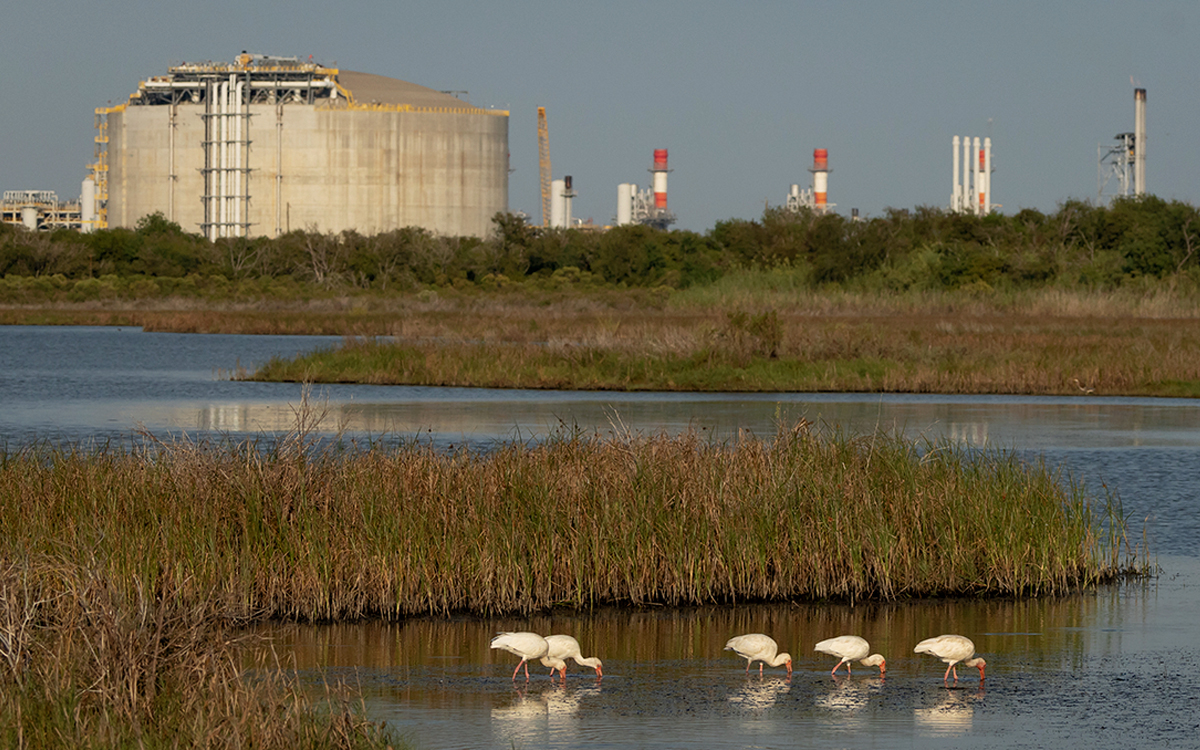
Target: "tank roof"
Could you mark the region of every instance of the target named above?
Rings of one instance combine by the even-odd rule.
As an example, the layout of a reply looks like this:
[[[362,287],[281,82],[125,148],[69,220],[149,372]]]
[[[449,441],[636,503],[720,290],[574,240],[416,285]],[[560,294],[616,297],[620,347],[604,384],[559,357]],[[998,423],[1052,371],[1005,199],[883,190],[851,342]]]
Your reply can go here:
[[[355,104],[384,104],[409,105],[419,107],[445,107],[460,108],[471,105],[463,100],[449,94],[401,80],[375,74],[341,70],[337,74],[338,82],[351,93]]]

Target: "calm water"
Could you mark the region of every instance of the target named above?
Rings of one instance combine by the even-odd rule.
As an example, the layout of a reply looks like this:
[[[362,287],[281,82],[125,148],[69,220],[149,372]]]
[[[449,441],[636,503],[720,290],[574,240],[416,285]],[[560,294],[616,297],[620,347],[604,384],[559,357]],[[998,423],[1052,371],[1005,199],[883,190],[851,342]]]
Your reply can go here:
[[[419,440],[445,447],[536,440],[560,430],[649,433],[697,430],[719,440],[744,432],[765,436],[801,418],[856,434],[882,428],[977,448],[1011,449],[1059,468],[1097,493],[1112,491],[1159,558],[1164,573],[1156,580],[1059,600],[1030,602],[946,602],[856,607],[793,605],[684,610],[608,610],[582,616],[507,620],[445,619],[330,627],[280,627],[273,634],[306,674],[343,676],[363,686],[372,715],[408,730],[421,747],[895,747],[1198,746],[1200,691],[1200,511],[1200,403],[1191,400],[770,394],[766,395],[615,394],[392,387],[342,386],[318,389],[315,395],[329,410],[322,428],[348,439],[390,443]],[[136,329],[0,327],[0,437],[10,450],[33,441],[130,444],[140,426],[162,437],[272,440],[292,428],[301,393],[297,385],[232,383],[225,372],[339,342],[335,337],[258,337],[149,334]],[[572,633],[606,663],[602,681],[575,667],[566,686],[551,685],[540,666],[528,684],[509,679],[516,658],[486,648],[490,635],[501,628]],[[967,677],[951,690],[942,685],[940,662],[910,653],[917,639],[947,631],[968,633],[990,662],[985,687]],[[864,668],[836,681],[829,677],[830,661],[811,652],[814,641],[844,632],[862,633],[890,660],[885,681]],[[780,670],[746,678],[743,661],[720,650],[729,635],[750,631],[772,632],[795,657],[796,672],[789,682]]]

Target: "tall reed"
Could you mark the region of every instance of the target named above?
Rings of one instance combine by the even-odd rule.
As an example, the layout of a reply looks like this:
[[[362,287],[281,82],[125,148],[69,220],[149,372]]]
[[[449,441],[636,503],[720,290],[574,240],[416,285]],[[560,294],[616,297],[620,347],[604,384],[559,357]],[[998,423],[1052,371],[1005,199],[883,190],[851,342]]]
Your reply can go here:
[[[176,445],[142,453],[30,451],[4,456],[0,468],[0,547],[4,559],[87,550],[105,577],[134,597],[137,585],[226,621],[274,618],[321,620],[456,612],[507,613],[602,604],[678,604],[791,599],[883,600],[956,594],[1017,596],[1061,593],[1113,579],[1138,567],[1125,543],[1124,519],[1046,469],[1003,454],[974,455],[943,446],[917,446],[889,436],[850,437],[798,429],[768,441],[747,438],[726,444],[705,443],[696,436],[606,439],[569,435],[536,447],[510,446],[489,454],[441,454],[428,447],[315,453],[295,447],[266,454],[249,446]]]
[[[328,689],[323,697],[308,690],[278,664],[261,664],[250,674],[243,669],[236,645],[247,638],[232,635],[228,624],[215,619],[209,597],[192,585],[191,574],[170,575],[171,560],[155,560],[160,576],[116,578],[110,545],[99,541],[84,550],[59,543],[55,552],[16,552],[11,544],[0,562],[0,745],[17,748],[65,747],[80,748],[136,747],[257,748],[383,748],[392,738],[379,727],[363,720],[346,689]]]

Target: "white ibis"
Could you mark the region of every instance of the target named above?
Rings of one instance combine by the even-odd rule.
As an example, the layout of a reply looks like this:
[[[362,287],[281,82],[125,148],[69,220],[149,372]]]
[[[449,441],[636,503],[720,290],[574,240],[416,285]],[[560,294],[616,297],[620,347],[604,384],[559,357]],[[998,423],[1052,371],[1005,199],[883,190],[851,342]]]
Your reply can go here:
[[[544,639],[548,645],[548,653],[540,659],[543,665],[551,668],[552,677],[555,670],[560,670],[564,681],[565,677],[566,659],[572,659],[581,666],[594,668],[598,677],[602,677],[602,663],[600,659],[595,657],[586,658],[582,656],[580,645],[576,639],[569,635],[549,635]]]
[[[494,649],[502,649],[522,658],[514,670],[513,677],[514,682],[519,669],[524,665],[527,679],[529,679],[529,675],[527,662],[531,659],[540,659],[546,656],[549,648],[546,640],[540,635],[530,632],[501,632],[491,640],[490,647]]]
[[[754,661],[760,661],[760,677],[763,673],[763,664],[774,667],[786,665],[789,678],[792,672],[792,659],[789,653],[777,653],[778,647],[776,641],[764,634],[747,634],[731,638],[726,644],[723,650],[733,650],[740,656],[748,660],[747,672]]]
[[[865,666],[878,666],[882,677],[886,670],[886,660],[881,654],[868,655],[870,650],[868,642],[863,638],[852,635],[845,635],[820,641],[815,646],[814,650],[841,658],[830,673],[834,676],[842,664],[846,664],[848,676],[851,674],[851,661],[858,661]]]
[[[948,634],[926,639],[920,642],[914,649],[914,653],[928,653],[948,663],[948,667],[944,676],[944,681],[948,681],[949,676],[953,670],[956,682],[958,679],[955,665],[961,661],[965,666],[978,668],[981,681],[984,680],[986,663],[984,659],[975,657],[975,646],[971,640],[963,636]]]

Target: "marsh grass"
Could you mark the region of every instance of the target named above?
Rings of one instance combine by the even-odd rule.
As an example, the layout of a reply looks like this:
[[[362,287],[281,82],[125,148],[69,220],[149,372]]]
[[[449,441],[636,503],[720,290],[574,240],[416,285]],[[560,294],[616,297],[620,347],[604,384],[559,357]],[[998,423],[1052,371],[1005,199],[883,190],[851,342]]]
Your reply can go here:
[[[1200,300],[1165,286],[1091,294],[1053,289],[991,294],[918,292],[887,294],[832,290],[816,292],[787,283],[787,269],[733,273],[716,284],[655,296],[644,290],[607,290],[588,293],[469,294],[448,290],[407,295],[351,297],[202,306],[194,301],[132,309],[102,307],[0,308],[0,323],[142,326],[149,331],[208,333],[341,335],[347,339],[343,347],[269,365],[246,377],[263,380],[618,390],[911,392],[1200,397]]]
[[[1073,319],[1026,316],[835,316],[810,318],[769,311],[757,313],[737,312],[714,318],[575,318],[573,333],[537,327],[538,341],[515,326],[510,336],[473,339],[453,335],[391,339],[348,337],[341,346],[314,351],[291,360],[273,359],[247,379],[274,381],[615,390],[954,393],[975,394],[1200,396],[1200,327],[1188,319]]]
[[[322,697],[305,688],[277,663],[261,663],[251,673],[244,670],[238,651],[251,638],[231,635],[232,622],[217,621],[212,603],[187,575],[170,573],[171,561],[161,558],[148,564],[160,566],[155,576],[124,575],[111,547],[98,540],[88,549],[72,549],[57,543],[55,551],[16,555],[10,545],[0,565],[0,740],[6,747],[46,747],[351,748],[386,747],[391,738],[378,726],[365,722],[346,688],[329,687]]]
[[[6,456],[0,469],[0,537],[5,559],[91,549],[98,574],[133,598],[140,588],[163,593],[180,607],[228,623],[276,617],[317,621],[463,612],[495,614],[608,604],[695,604],[796,599],[884,600],[957,594],[1011,596],[1062,594],[1138,570],[1120,514],[1040,467],[1003,454],[975,455],[938,445],[918,446],[883,435],[860,438],[813,434],[802,426],[769,441],[746,439],[715,445],[694,436],[608,439],[568,436],[535,447],[509,446],[488,454],[442,454],[418,445],[394,450],[304,451],[192,445],[158,446],[146,453],[28,452]]]

